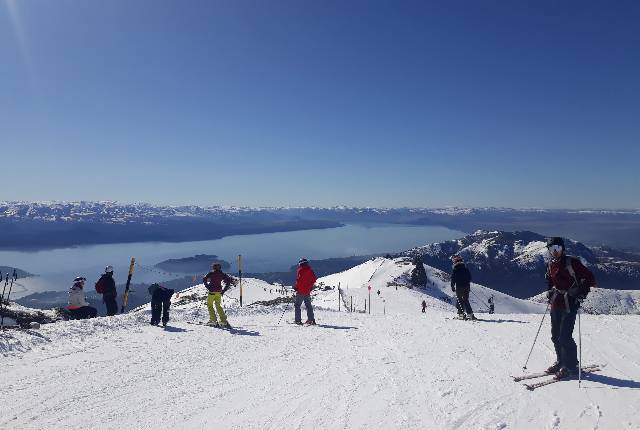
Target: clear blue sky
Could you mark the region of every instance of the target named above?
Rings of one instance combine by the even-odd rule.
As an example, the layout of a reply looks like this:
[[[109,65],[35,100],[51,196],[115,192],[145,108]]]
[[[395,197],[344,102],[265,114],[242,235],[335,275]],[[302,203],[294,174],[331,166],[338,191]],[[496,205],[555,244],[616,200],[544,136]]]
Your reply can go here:
[[[304,1],[230,1],[0,0],[0,200],[111,200],[177,204],[416,206],[465,206],[638,208],[640,199],[640,1]]]

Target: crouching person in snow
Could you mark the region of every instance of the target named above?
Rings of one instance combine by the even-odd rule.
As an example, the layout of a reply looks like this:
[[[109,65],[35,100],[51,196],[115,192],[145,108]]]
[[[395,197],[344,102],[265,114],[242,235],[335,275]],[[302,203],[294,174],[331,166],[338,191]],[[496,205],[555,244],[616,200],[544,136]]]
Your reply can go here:
[[[548,285],[548,290],[547,294],[550,302],[551,334],[557,358],[556,362],[547,369],[547,373],[555,373],[557,379],[565,378],[578,372],[577,346],[572,336],[580,302],[587,296],[591,287],[595,287],[595,279],[592,273],[581,263],[580,259],[565,254],[565,245],[562,238],[556,237],[548,240],[547,248],[551,258],[548,264],[545,277]]]
[[[464,264],[462,257],[458,255],[452,256],[453,270],[451,276],[451,290],[456,293],[457,299],[457,304],[458,318],[475,320],[476,318],[473,313],[469,300],[471,278],[471,274]]]
[[[82,319],[93,318],[97,316],[97,309],[89,305],[85,298],[84,287],[86,280],[84,277],[76,277],[73,282],[75,282],[69,291],[69,303],[67,308],[72,319]]]
[[[314,325],[316,324],[310,295],[316,280],[316,276],[309,264],[308,260],[305,258],[300,258],[298,265],[296,283],[294,287],[296,294],[294,303],[295,315],[294,323],[302,326],[301,315],[301,304],[304,302],[307,314],[307,318],[306,325]]]
[[[225,313],[221,305],[222,297],[225,292],[233,285],[235,285],[236,281],[228,275],[222,272],[220,263],[214,263],[212,266],[212,271],[207,274],[203,279],[204,284],[209,292],[207,301],[207,305],[210,318],[207,324],[213,326],[230,327]],[[219,325],[216,316],[216,309],[221,321]],[[223,289],[223,283],[225,284]]]
[[[152,312],[150,325],[159,325],[162,316],[162,324],[165,328],[169,320],[169,310],[171,302],[171,298],[175,291],[164,287],[156,283],[152,283],[148,288],[148,292],[152,296],[151,305],[151,310]]]

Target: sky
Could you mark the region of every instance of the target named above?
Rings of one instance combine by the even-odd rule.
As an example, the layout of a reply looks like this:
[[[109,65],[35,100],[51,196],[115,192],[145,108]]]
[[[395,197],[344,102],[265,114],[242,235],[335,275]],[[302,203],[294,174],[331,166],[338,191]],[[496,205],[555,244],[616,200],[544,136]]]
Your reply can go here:
[[[273,205],[410,207],[479,206],[565,208],[640,208],[640,1],[405,1],[87,0],[0,0],[0,200],[108,200],[170,204],[269,206]]]

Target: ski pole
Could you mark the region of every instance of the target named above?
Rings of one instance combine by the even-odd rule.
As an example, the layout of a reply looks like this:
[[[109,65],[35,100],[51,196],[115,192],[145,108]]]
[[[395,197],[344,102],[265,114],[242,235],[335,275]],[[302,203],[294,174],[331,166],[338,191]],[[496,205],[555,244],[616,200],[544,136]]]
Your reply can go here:
[[[542,325],[550,306],[550,303],[547,303],[547,306],[543,315],[532,346],[524,366],[523,365],[523,370],[527,370],[527,365],[534,347],[541,329]]]
[[[582,367],[581,346],[581,328],[580,311],[579,306],[577,310],[578,321],[579,341],[579,365],[578,369],[579,375],[579,388],[581,388],[581,371]]]
[[[284,315],[288,309],[289,303],[288,301],[286,305],[285,304],[285,309],[283,311],[283,313],[282,313],[277,325],[279,325]]]

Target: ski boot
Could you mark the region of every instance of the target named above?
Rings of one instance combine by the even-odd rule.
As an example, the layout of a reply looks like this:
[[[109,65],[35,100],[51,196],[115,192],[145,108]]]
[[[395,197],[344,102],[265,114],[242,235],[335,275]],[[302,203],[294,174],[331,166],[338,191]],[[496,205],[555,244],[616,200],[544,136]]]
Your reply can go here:
[[[230,323],[229,325],[228,321],[223,321],[225,322],[221,322],[219,326],[221,328],[231,328]]]
[[[305,326],[316,325],[316,324],[315,320],[307,320],[304,324]]]
[[[157,326],[160,324],[157,322],[153,321],[149,323],[149,324],[153,326]]]
[[[208,326],[215,327],[219,327],[219,325],[217,321],[210,320],[210,321],[205,324]]]
[[[555,374],[554,379],[557,380],[565,379],[570,378],[578,373],[578,369],[576,368],[571,368],[571,369],[564,366],[563,365]]]
[[[555,374],[560,370],[562,366],[560,363],[561,362],[556,361],[556,362],[545,370],[546,373],[549,374]]]
[[[473,313],[469,314],[467,317],[467,319],[472,320],[477,320],[477,319],[474,315]]]
[[[455,317],[454,318],[456,319],[465,320],[467,319],[465,315],[460,313]]]
[[[300,321],[294,321],[293,324],[297,325],[301,325],[300,326],[304,324]]]

